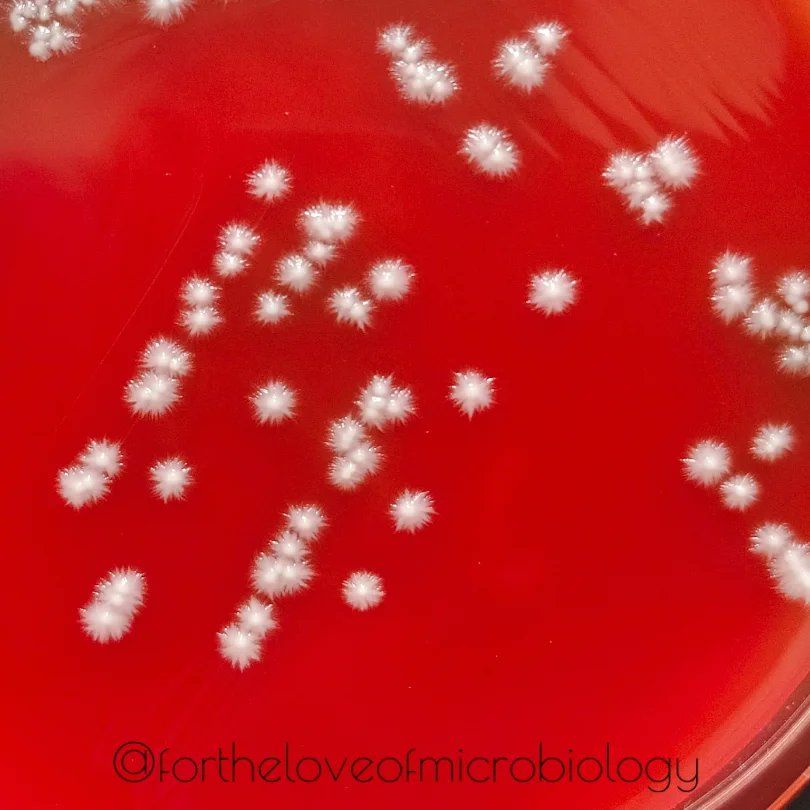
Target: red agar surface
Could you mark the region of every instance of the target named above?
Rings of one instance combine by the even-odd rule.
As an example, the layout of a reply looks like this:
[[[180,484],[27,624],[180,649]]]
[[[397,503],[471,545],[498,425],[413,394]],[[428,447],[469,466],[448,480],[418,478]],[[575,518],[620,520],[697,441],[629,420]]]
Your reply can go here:
[[[771,347],[722,324],[710,310],[708,270],[726,248],[754,255],[762,289],[790,267],[808,265],[810,60],[804,43],[778,8],[759,2],[526,2],[248,1],[202,4],[166,31],[146,25],[132,6],[87,14],[80,50],[38,65],[8,33],[0,43],[2,268],[5,488],[3,805],[15,808],[310,808],[673,807],[685,794],[618,782],[395,784],[319,781],[311,784],[157,780],[128,785],[113,773],[112,753],[128,739],[199,759],[222,748],[246,756],[342,757],[467,756],[561,756],[589,756],[680,757],[707,782],[769,721],[808,671],[810,613],[777,595],[746,540],[759,521],[783,520],[807,537],[807,476],[810,446],[807,382],[778,374]],[[249,273],[224,284],[223,329],[191,344],[196,364],[178,408],[158,421],[133,420],[121,397],[142,348],[156,334],[176,335],[179,284],[193,272],[209,273],[219,227],[235,217],[258,225],[265,240]],[[263,660],[240,675],[218,656],[215,637],[249,593],[250,562],[280,526],[287,504],[322,503],[331,523],[313,551],[317,578],[306,593],[278,602],[280,629],[265,641]],[[254,295],[271,286],[275,259],[299,245],[296,212],[321,198],[354,201],[365,219],[356,237],[291,319],[272,329],[253,322]],[[352,494],[327,484],[326,424],[347,411],[373,373],[392,373],[416,394],[418,417],[383,434],[384,468]],[[688,134],[704,169],[693,187],[678,194],[665,227],[642,229],[599,174],[614,148],[647,149],[666,133]],[[399,99],[374,40],[381,25],[411,21],[457,69],[462,88],[442,109],[420,109]],[[365,334],[336,324],[324,307],[332,286],[360,281],[371,260],[400,254],[417,268],[415,292],[401,304],[380,308]],[[525,97],[496,82],[489,65],[498,42],[546,18],[559,20],[572,31],[545,87]],[[764,495],[748,513],[735,514],[683,479],[679,460],[690,443],[707,435],[730,442],[738,470],[758,473]],[[101,575],[126,564],[146,573],[147,604],[121,643],[96,645],[81,632],[77,612]],[[74,513],[58,499],[53,480],[92,436],[123,440],[127,467],[103,502]],[[474,175],[457,152],[464,129],[483,120],[508,129],[524,155],[520,172],[502,182]],[[524,305],[531,272],[563,265],[581,280],[581,301],[562,317],[545,318]],[[446,399],[452,373],[468,366],[496,377],[497,405],[468,422]],[[299,390],[298,418],[276,427],[256,425],[247,398],[265,379],[279,377]],[[410,537],[393,533],[387,505],[404,487],[430,490],[438,511],[432,525]],[[268,210],[246,197],[243,177],[269,156],[294,173],[294,194]],[[149,493],[148,466],[177,453],[194,465],[195,483],[182,503],[163,504]],[[753,431],[766,420],[788,420],[798,432],[797,452],[767,469],[746,454]],[[381,574],[388,594],[378,609],[357,615],[340,600],[340,583],[357,568]]]

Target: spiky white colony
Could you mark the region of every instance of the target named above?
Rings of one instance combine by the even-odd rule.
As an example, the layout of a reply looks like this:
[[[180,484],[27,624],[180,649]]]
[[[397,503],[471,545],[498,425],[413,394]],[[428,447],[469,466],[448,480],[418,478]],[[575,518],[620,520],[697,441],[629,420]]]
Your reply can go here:
[[[332,422],[329,426],[327,436],[327,445],[335,452],[339,454],[346,454],[360,443],[366,436],[365,426],[359,421],[350,416],[346,416]]]
[[[369,442],[361,442],[347,453],[345,457],[347,461],[357,466],[362,477],[376,472],[382,459],[382,455],[377,447]]]
[[[153,371],[147,371],[129,382],[126,387],[125,398],[134,414],[141,416],[159,417],[168,412],[180,398],[180,384],[177,378],[166,376]]]
[[[382,429],[391,424],[400,424],[407,420],[415,411],[412,393],[407,387],[394,387],[392,376],[375,375],[360,393],[357,403],[361,421],[367,425]]]
[[[90,441],[78,459],[84,467],[102,474],[111,479],[119,474],[123,466],[123,456],[120,444],[106,439],[95,440]]]
[[[766,523],[759,526],[752,534],[750,540],[751,551],[768,559],[772,558],[784,551],[794,539],[793,531],[786,524]]]
[[[633,183],[642,180],[647,181],[651,180],[651,170],[648,163],[642,155],[624,150],[613,154],[610,158],[607,166],[602,174],[605,184],[610,187],[622,192],[629,188]]]
[[[39,61],[45,61],[55,54],[67,53],[75,47],[78,39],[78,33],[66,24],[68,20],[73,23],[77,13],[94,4],[92,0],[20,0],[9,7],[8,17],[11,30],[15,33],[23,33],[27,34],[29,55]]]
[[[158,337],[148,343],[141,356],[141,367],[165,376],[176,377],[184,377],[191,371],[192,361],[190,353],[175,341],[164,337]]]
[[[690,186],[699,171],[699,162],[688,142],[683,137],[667,136],[659,142],[650,154],[650,159],[658,180],[667,188],[678,189]]]
[[[217,274],[223,278],[231,278],[241,274],[248,268],[248,262],[244,255],[232,252],[224,251],[220,251],[214,255],[213,266]]]
[[[350,491],[356,488],[359,484],[363,482],[369,473],[362,468],[358,463],[344,456],[340,456],[333,459],[330,464],[328,474],[330,483],[337,488],[346,491]]]
[[[243,630],[239,624],[230,624],[218,633],[218,640],[220,655],[235,668],[242,671],[261,658],[261,650],[260,639],[257,635]]]
[[[729,251],[727,251],[716,258],[710,273],[714,285],[718,287],[748,283],[751,279],[753,262],[751,257]]]
[[[289,171],[275,160],[267,160],[256,169],[248,175],[246,182],[249,195],[266,203],[270,203],[280,200],[290,193],[292,185],[292,179]]]
[[[355,571],[343,582],[342,591],[343,598],[347,605],[358,611],[365,611],[379,605],[385,594],[382,581],[380,577],[368,571]]]
[[[191,6],[191,0],[142,0],[146,19],[156,24],[163,26],[171,24],[180,20],[185,14]]]
[[[542,55],[547,57],[554,56],[561,48],[568,35],[568,30],[558,22],[551,21],[533,26],[529,31],[535,44]]]
[[[197,306],[184,310],[181,314],[179,322],[181,326],[185,329],[189,336],[194,337],[204,336],[210,334],[223,320],[218,310],[213,306]]]
[[[134,617],[143,605],[146,587],[145,579],[142,573],[130,568],[113,570],[95,586],[92,600],[80,612],[80,620],[85,633],[96,642],[103,643],[119,640],[130,628]]]
[[[322,509],[316,504],[302,504],[289,507],[285,516],[288,529],[306,541],[315,540],[326,525],[326,519]]]
[[[794,271],[783,276],[778,283],[778,292],[787,305],[792,308],[794,312],[800,315],[807,314],[810,304],[807,299],[810,297],[810,277],[805,273],[801,271]]]
[[[378,301],[398,301],[405,297],[410,290],[414,276],[413,268],[399,257],[377,261],[371,267],[368,274],[368,283],[374,297]]]
[[[412,26],[402,23],[398,23],[387,26],[378,33],[378,50],[393,57],[401,57],[406,50],[415,40],[415,33]]]
[[[296,392],[284,382],[279,380],[270,380],[256,391],[250,398],[253,405],[256,418],[262,424],[266,423],[275,424],[293,417],[295,410],[297,398]]]
[[[310,241],[317,241],[331,244],[336,243],[343,243],[352,237],[360,221],[360,216],[352,204],[320,202],[305,209],[299,216],[298,222],[299,226]]]
[[[496,76],[508,84],[526,92],[530,92],[543,84],[548,67],[548,63],[531,41],[519,39],[510,39],[499,45],[493,65]]]
[[[810,606],[810,551],[806,545],[794,542],[789,544],[782,552],[775,555],[770,564],[770,572],[775,581],[776,589],[785,596]]]
[[[470,418],[476,413],[489,408],[494,402],[494,378],[490,378],[475,370],[470,369],[465,371],[456,372],[450,388],[450,398],[459,410]]]
[[[564,269],[551,270],[536,274],[531,277],[528,302],[530,306],[548,315],[558,314],[566,310],[576,301],[578,292],[578,281],[574,278]]]
[[[277,627],[272,604],[268,604],[253,596],[238,608],[236,615],[238,627],[242,632],[251,634],[260,640]]]
[[[254,312],[256,320],[260,323],[265,324],[277,324],[291,315],[291,310],[288,297],[284,294],[271,291],[260,293],[257,297],[256,307]]]
[[[316,271],[311,262],[300,254],[290,254],[281,258],[276,265],[276,278],[280,284],[297,293],[304,293],[313,285],[316,275]]]
[[[87,505],[95,503],[102,499],[107,493],[109,489],[109,479],[104,473],[96,469],[79,465],[75,465],[59,470],[57,477],[57,490],[66,504],[77,510]]]
[[[730,509],[741,511],[748,509],[758,499],[760,491],[759,483],[752,474],[737,474],[725,480],[720,486],[720,494],[724,505]]]
[[[344,287],[333,291],[329,298],[328,308],[334,315],[338,323],[347,323],[363,331],[370,325],[374,304],[370,299],[364,298],[355,287]]]
[[[274,539],[271,544],[271,550],[273,555],[277,558],[283,560],[301,560],[308,554],[309,550],[306,542],[296,533],[290,530],[285,530]]]
[[[391,71],[402,97],[408,101],[427,106],[445,103],[456,92],[459,86],[455,71],[450,64],[431,59],[422,59],[418,61],[409,60],[407,50],[404,57],[391,66]]]
[[[307,587],[313,575],[312,569],[308,561],[304,558],[296,560],[280,558],[272,554],[262,553],[255,559],[252,575],[252,583],[256,590],[271,599],[295,593]]]
[[[220,293],[220,288],[207,279],[197,276],[192,276],[185,281],[181,289],[181,300],[186,306],[190,308],[212,306],[218,301]]]
[[[793,449],[795,442],[794,430],[788,423],[774,424],[769,423],[761,426],[757,431],[752,441],[751,452],[755,457],[763,461],[772,462],[781,458]]]
[[[520,160],[520,154],[511,137],[505,130],[483,123],[469,129],[465,134],[460,151],[466,158],[475,171],[497,178],[503,178],[513,173],[518,167]]]
[[[810,353],[807,346],[787,346],[780,350],[777,359],[777,364],[780,370],[787,374],[805,376],[810,374]]]
[[[659,224],[663,222],[665,217],[672,205],[671,198],[665,193],[656,191],[650,194],[643,199],[640,204],[641,211],[640,220],[644,225]]]
[[[178,457],[171,457],[155,463],[150,470],[150,476],[152,483],[152,492],[164,502],[183,498],[187,489],[192,482],[192,469],[184,460]]]
[[[728,324],[744,315],[751,309],[754,299],[754,292],[751,286],[745,283],[731,285],[719,286],[714,291],[711,298],[714,310],[719,317]]]
[[[748,313],[745,319],[745,327],[748,332],[763,339],[772,335],[776,330],[780,323],[780,314],[779,309],[775,302],[765,297],[755,304]]]
[[[318,267],[323,268],[335,259],[339,253],[336,245],[330,243],[313,240],[306,243],[303,252],[304,257]]]
[[[711,439],[706,439],[695,444],[687,450],[686,457],[682,460],[685,476],[690,480],[702,486],[716,486],[721,480],[727,476],[731,468],[731,454],[728,446],[721,442]]]
[[[219,248],[226,254],[232,254],[245,257],[250,256],[260,243],[260,236],[255,230],[245,223],[231,222],[222,227],[218,239]]]
[[[430,522],[435,512],[431,495],[425,491],[404,490],[393,502],[390,507],[390,512],[396,531],[412,533],[422,528]]]

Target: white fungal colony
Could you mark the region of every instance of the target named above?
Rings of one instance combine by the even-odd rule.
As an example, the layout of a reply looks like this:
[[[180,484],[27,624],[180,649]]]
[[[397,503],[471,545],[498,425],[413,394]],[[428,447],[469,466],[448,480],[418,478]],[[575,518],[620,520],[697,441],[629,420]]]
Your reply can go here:
[[[381,577],[367,571],[358,571],[353,573],[343,582],[342,589],[343,598],[347,605],[358,611],[364,611],[376,607],[382,600],[385,594]]]
[[[756,528],[750,539],[750,548],[753,553],[761,557],[766,564],[777,591],[788,598],[810,606],[810,547],[796,537],[792,529],[787,524],[765,523]]]
[[[374,305],[372,301],[362,295],[359,290],[353,287],[344,287],[334,291],[329,298],[328,307],[335,317],[338,323],[347,323],[363,331],[370,325]]]
[[[712,304],[717,315],[727,323],[738,320],[750,335],[762,339],[771,339],[779,342],[775,360],[776,367],[785,374],[796,376],[810,376],[810,320],[806,317],[810,307],[810,274],[800,270],[790,270],[777,281],[775,296],[758,297],[753,284],[753,259],[727,250],[716,259],[710,273],[712,284]]]
[[[783,457],[793,449],[795,441],[793,428],[788,424],[766,424],[760,427],[754,436],[751,447],[751,453],[760,460],[768,462],[773,462]]]
[[[561,48],[567,36],[567,30],[557,22],[549,22],[536,25],[528,30],[528,37],[508,39],[499,45],[493,63],[493,69],[496,76],[507,84],[527,93],[542,85],[550,66],[549,58],[555,55]]]
[[[414,277],[413,268],[400,258],[380,259],[372,265],[368,272],[367,281],[373,296],[377,301],[399,301],[407,295],[411,288]]]
[[[390,512],[396,531],[413,533],[422,528],[430,522],[435,512],[432,498],[428,492],[405,490],[395,499],[390,508]]]
[[[274,160],[267,160],[247,176],[246,182],[249,195],[265,203],[271,203],[282,199],[290,193],[292,186],[292,177],[287,169]]]
[[[518,167],[520,160],[520,154],[511,137],[506,131],[485,123],[470,128],[465,134],[460,151],[475,171],[496,178],[503,178],[513,173]]]
[[[256,418],[261,423],[275,424],[293,417],[297,399],[295,391],[282,381],[276,380],[271,380],[257,390],[250,398],[253,405]]]
[[[622,151],[612,155],[603,173],[604,183],[623,196],[628,209],[637,214],[639,221],[646,225],[662,223],[672,205],[671,192],[681,190],[690,186],[699,172],[699,161],[685,137],[666,136],[651,152],[644,154]]]
[[[557,269],[535,274],[531,277],[528,302],[531,307],[548,315],[558,314],[568,309],[577,299],[578,289],[578,281],[574,278],[565,269]]]
[[[120,473],[123,466],[122,454],[120,444],[104,439],[89,441],[84,450],[80,452],[73,464],[60,470],[57,475],[57,492],[66,504],[77,510],[85,506],[98,502],[108,493],[111,481]]]
[[[452,65],[429,57],[433,47],[427,40],[418,38],[411,26],[396,23],[385,28],[378,34],[378,50],[390,57],[390,73],[396,84],[402,97],[407,101],[425,106],[443,104],[458,90],[458,82]]]
[[[494,402],[494,378],[486,377],[478,371],[470,369],[454,373],[454,379],[450,389],[450,398],[459,410],[470,418],[476,413],[489,408]]]
[[[26,36],[30,56],[39,61],[46,61],[54,55],[67,53],[77,46],[78,36],[77,26],[81,15],[102,5],[98,0],[15,0],[8,10],[9,25],[13,33]],[[191,0],[141,0],[145,19],[161,26],[175,22],[183,16],[191,5]]]
[[[192,482],[192,471],[190,466],[182,459],[178,457],[171,457],[155,463],[150,470],[150,475],[153,493],[164,502],[183,499],[187,488]]]
[[[275,292],[271,290],[258,295],[255,312],[255,317],[258,322],[264,324],[276,324],[290,316],[291,312],[288,297],[284,294]]]
[[[756,478],[750,474],[737,474],[726,479],[720,486],[720,492],[722,501],[729,509],[741,511],[748,509],[759,497],[760,487]]]
[[[256,556],[251,569],[250,578],[255,594],[237,608],[235,620],[218,633],[219,654],[236,669],[242,671],[261,658],[263,643],[268,634],[278,629],[274,600],[295,594],[306,588],[315,574],[310,557],[310,543],[316,540],[327,523],[323,510],[316,504],[291,505],[286,511],[283,530],[269,543],[267,549]]]
[[[176,342],[166,338],[158,337],[149,342],[142,353],[140,365],[143,370],[140,374],[128,382],[125,389],[125,398],[133,414],[140,416],[159,417],[169,412],[181,397],[181,378],[190,372],[192,365],[191,354]]]
[[[688,479],[702,486],[716,486],[728,475],[731,469],[731,452],[726,444],[712,439],[707,439],[699,442],[687,450],[686,457],[682,460],[685,474]]]
[[[134,617],[143,605],[145,592],[145,578],[141,573],[132,569],[117,569],[112,571],[96,585],[91,601],[80,610],[80,622],[85,633],[93,640],[102,644],[120,640],[130,629]]]

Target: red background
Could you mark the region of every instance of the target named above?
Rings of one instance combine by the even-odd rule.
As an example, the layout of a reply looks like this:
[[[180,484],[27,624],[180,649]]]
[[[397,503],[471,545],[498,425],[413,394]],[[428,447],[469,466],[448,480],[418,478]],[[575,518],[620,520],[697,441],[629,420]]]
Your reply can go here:
[[[112,751],[128,738],[198,758],[232,742],[255,759],[276,754],[287,740],[300,755],[400,756],[413,745],[424,755],[524,755],[542,741],[550,754],[599,755],[606,741],[627,756],[701,756],[701,782],[729,760],[779,708],[806,673],[810,631],[807,611],[775,595],[760,562],[746,551],[748,533],[762,519],[784,519],[806,533],[806,474],[810,453],[806,382],[777,375],[771,349],[720,323],[710,311],[708,268],[726,247],[754,254],[763,288],[788,267],[808,263],[810,65],[798,21],[765,3],[548,2],[470,2],[245,2],[197,7],[184,22],[163,32],[140,22],[133,8],[88,15],[81,50],[41,66],[7,35],[0,46],[2,265],[6,495],[3,783],[9,808],[69,808],[334,807],[556,807],[673,806],[675,791],[653,798],[641,785],[377,785],[123,784],[111,770]],[[191,271],[208,272],[218,227],[234,217],[259,222],[265,243],[250,273],[225,285],[223,330],[193,346],[196,367],[173,414],[154,423],[132,420],[121,398],[141,348],[154,334],[176,333],[177,290]],[[315,551],[316,581],[310,591],[278,605],[281,622],[260,663],[240,675],[218,658],[215,635],[246,595],[250,560],[276,530],[287,503],[322,502],[332,524]],[[365,217],[357,237],[291,321],[262,329],[250,317],[255,293],[270,286],[275,258],[298,245],[295,213],[318,198],[353,200]],[[326,485],[325,425],[349,409],[359,387],[376,372],[392,373],[417,396],[419,418],[382,436],[385,468],[354,494],[338,493]],[[598,177],[612,148],[647,148],[668,132],[688,132],[704,166],[699,182],[678,196],[666,228],[643,230]],[[399,100],[373,43],[378,27],[405,17],[458,67],[463,91],[441,110],[416,109]],[[545,89],[523,98],[496,83],[487,67],[496,43],[537,20],[557,17],[574,32]],[[359,281],[370,260],[402,254],[419,272],[413,297],[383,310],[365,335],[337,325],[323,310],[332,284]],[[741,469],[759,474],[764,497],[748,514],[735,515],[683,480],[678,460],[689,443],[708,434],[730,441]],[[124,564],[146,572],[148,603],[121,644],[98,646],[81,634],[76,613],[101,575]],[[91,436],[124,439],[127,468],[103,503],[76,513],[59,502],[52,481]],[[509,129],[525,155],[520,173],[503,183],[473,175],[455,151],[464,129],[482,119]],[[561,264],[581,279],[581,302],[563,317],[547,319],[523,305],[531,271]],[[255,425],[246,397],[264,378],[285,377],[301,394],[297,420],[275,428]],[[445,399],[452,371],[475,366],[497,379],[497,406],[467,422]],[[189,458],[198,478],[185,503],[163,505],[149,494],[146,471],[156,458],[176,452]],[[243,176],[267,156],[282,160],[295,175],[295,194],[267,212],[244,195]],[[385,510],[403,486],[431,490],[439,512],[432,526],[412,537],[394,534]],[[790,460],[765,469],[744,452],[755,427],[772,418],[793,422],[801,444]],[[389,595],[379,609],[359,616],[339,601],[339,582],[357,567],[380,573]]]

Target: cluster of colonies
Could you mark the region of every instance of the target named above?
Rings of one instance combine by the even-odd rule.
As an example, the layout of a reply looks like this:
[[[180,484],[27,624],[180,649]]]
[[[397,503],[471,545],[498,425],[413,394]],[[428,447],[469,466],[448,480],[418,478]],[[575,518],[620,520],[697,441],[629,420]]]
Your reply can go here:
[[[14,2],[9,11],[9,22],[12,32],[26,36],[30,56],[39,61],[46,61],[56,54],[62,54],[74,49],[78,40],[77,24],[79,16],[89,9],[99,6],[98,0],[19,0]],[[191,0],[142,0],[145,19],[159,25],[167,25],[180,19],[191,4]]]
[[[102,644],[119,640],[130,630],[133,619],[143,604],[145,591],[145,578],[141,573],[132,569],[118,569],[111,572],[96,585],[90,602],[80,609],[80,622],[86,634],[92,639]]]
[[[432,50],[430,42],[418,36],[412,26],[399,23],[388,26],[378,33],[378,49],[391,59],[391,73],[404,99],[410,102],[426,105],[442,104],[458,91],[459,85],[451,65],[428,58]],[[492,69],[497,77],[508,85],[529,93],[543,84],[550,65],[549,59],[558,52],[567,36],[567,30],[557,22],[537,24],[530,28],[526,37],[511,38],[498,46]],[[483,122],[468,128],[462,139],[460,151],[475,172],[499,178],[511,175],[520,165],[520,153],[511,136],[505,129]]]
[[[95,503],[103,498],[108,493],[111,481],[122,471],[123,461],[120,444],[105,439],[90,440],[83,451],[79,453],[73,464],[60,470],[57,475],[57,491],[66,504],[76,509]]]
[[[655,148],[646,154],[622,151],[612,155],[603,175],[606,185],[615,190],[623,197],[628,210],[636,214],[643,225],[663,222],[672,205],[671,193],[690,186],[699,171],[699,162],[687,140],[683,137],[667,136],[659,142]]]
[[[810,376],[810,321],[806,317],[810,307],[810,277],[802,270],[791,270],[778,280],[775,296],[758,298],[752,282],[753,263],[750,257],[728,251],[717,258],[710,273],[713,287],[711,300],[715,311],[727,324],[740,319],[746,331],[756,338],[777,340],[781,344],[776,357],[777,367],[786,374]]]
[[[765,559],[778,591],[786,596],[810,604],[810,552],[806,545],[797,541],[792,531],[785,524],[767,523],[754,530],[751,540],[751,550]],[[748,473],[732,474],[731,451],[725,443],[712,439],[706,439],[697,443],[688,450],[683,462],[686,477],[698,485],[706,487],[718,487],[722,501],[729,509],[746,510],[759,498],[760,490],[756,477]],[[786,456],[795,446],[795,433],[789,424],[765,424],[757,430],[750,446],[751,455],[761,462],[772,463]]]
[[[297,593],[306,588],[314,575],[311,559],[311,546],[318,538],[326,524],[324,513],[318,505],[306,504],[290,507],[286,513],[283,529],[255,559],[251,573],[251,582],[255,593],[236,610],[234,621],[218,633],[220,655],[235,668],[243,670],[261,658],[263,641],[278,625],[275,607],[276,600]],[[342,597],[350,607],[362,611],[379,605],[384,595],[382,580],[376,575],[366,571],[358,571],[351,574],[342,584]]]

